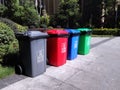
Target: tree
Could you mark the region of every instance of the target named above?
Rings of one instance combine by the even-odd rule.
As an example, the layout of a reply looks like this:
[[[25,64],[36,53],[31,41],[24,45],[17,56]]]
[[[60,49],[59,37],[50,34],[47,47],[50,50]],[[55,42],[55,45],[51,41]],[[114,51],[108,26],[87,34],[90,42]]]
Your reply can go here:
[[[113,28],[115,25],[114,26],[115,22],[115,17],[114,19],[115,15],[115,7],[114,9],[115,5],[115,0],[105,0],[106,8],[106,25],[105,26],[109,28]]]
[[[101,27],[102,24],[105,24],[102,26],[107,27],[114,27],[116,22],[117,24],[118,22],[118,16],[119,16],[116,10],[116,8],[118,8],[117,2],[115,2],[119,0],[79,0],[79,4],[81,5],[79,5],[81,10],[80,11],[82,14],[81,22],[80,22],[82,26],[90,26],[91,23],[93,25],[91,26],[97,27]]]
[[[80,19],[80,23],[82,26],[83,27],[89,26],[89,22],[91,17],[92,17],[93,7],[95,5],[92,5],[93,1],[94,0],[79,0],[79,6],[80,10],[79,10],[82,16]]]
[[[39,18],[36,8],[35,10],[34,1],[32,0],[27,0],[23,1],[15,0],[7,0],[5,3],[6,7],[8,8],[6,12],[4,17],[6,17],[22,25],[27,25],[28,26],[33,25],[38,27],[39,25],[39,20],[40,16]]]
[[[73,28],[78,26],[78,20],[80,16],[79,11],[79,7],[78,0],[61,0],[58,11],[54,16],[52,20],[52,23],[56,25],[54,26],[61,25],[63,27],[72,27],[70,28],[74,27]]]

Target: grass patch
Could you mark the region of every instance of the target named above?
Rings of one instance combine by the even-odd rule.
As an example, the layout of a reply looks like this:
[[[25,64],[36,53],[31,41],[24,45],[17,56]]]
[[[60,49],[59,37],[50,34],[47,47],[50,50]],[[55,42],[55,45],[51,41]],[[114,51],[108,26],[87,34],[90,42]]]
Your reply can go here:
[[[4,67],[0,65],[0,79],[4,78],[15,73],[14,70],[14,68],[10,67]]]

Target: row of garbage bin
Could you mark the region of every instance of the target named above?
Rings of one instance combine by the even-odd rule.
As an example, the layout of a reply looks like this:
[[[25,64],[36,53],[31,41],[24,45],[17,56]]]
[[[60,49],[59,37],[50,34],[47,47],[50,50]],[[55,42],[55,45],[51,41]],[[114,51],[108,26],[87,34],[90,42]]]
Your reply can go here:
[[[78,29],[66,29],[62,30],[54,29],[48,30],[47,33],[45,33],[38,31],[28,31],[24,33],[20,33],[16,34],[16,38],[18,39],[19,43],[20,58],[19,59],[17,62],[17,64],[15,67],[15,71],[17,74],[21,74],[26,75],[32,77],[34,77],[43,73],[46,71],[46,65],[47,63],[54,66],[60,66],[64,64],[65,64],[67,59],[70,60],[74,60],[77,56],[77,54],[81,54],[84,55],[89,53],[90,49],[90,41],[91,35],[90,37],[91,31],[91,29],[85,28],[80,28]]]

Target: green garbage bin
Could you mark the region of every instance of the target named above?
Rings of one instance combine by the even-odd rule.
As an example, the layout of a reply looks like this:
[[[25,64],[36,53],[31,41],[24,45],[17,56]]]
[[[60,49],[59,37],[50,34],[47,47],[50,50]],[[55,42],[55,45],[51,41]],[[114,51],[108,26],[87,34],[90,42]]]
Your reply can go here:
[[[89,53],[90,51],[90,43],[92,30],[88,28],[78,28],[77,31],[78,29],[81,33],[79,39],[78,50],[78,54],[85,55]]]

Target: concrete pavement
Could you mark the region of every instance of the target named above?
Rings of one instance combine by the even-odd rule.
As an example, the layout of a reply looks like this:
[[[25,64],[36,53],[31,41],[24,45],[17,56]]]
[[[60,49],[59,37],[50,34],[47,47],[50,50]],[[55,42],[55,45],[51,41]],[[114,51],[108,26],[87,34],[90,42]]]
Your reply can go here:
[[[0,81],[0,89],[3,90],[120,90],[120,37],[108,37],[104,38],[94,37],[91,41],[91,50],[89,54],[87,55],[78,55],[78,56],[75,60],[71,61],[68,61],[67,59],[67,63],[65,65],[58,67],[54,67],[52,66],[48,67],[45,73],[41,75],[34,78],[32,78],[20,75],[14,75],[5,79],[1,80]]]

